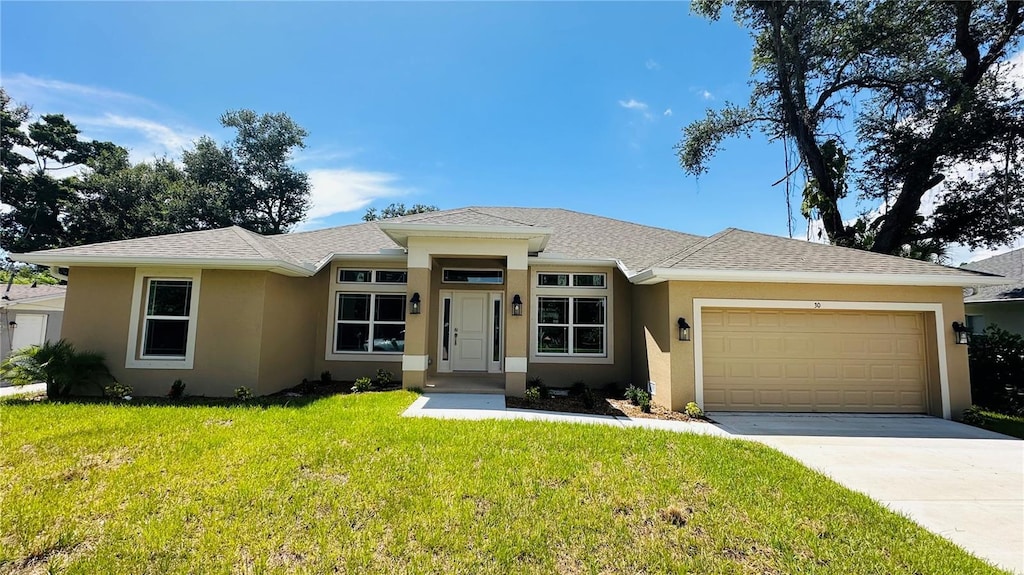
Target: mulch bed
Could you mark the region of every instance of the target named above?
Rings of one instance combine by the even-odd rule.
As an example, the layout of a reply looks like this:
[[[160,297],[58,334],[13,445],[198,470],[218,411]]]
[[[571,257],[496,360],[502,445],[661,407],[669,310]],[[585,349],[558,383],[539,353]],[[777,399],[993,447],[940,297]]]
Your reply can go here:
[[[609,396],[606,392],[594,391],[595,400],[593,407],[587,407],[580,396],[555,397],[543,398],[532,402],[522,398],[506,397],[506,406],[511,408],[585,414],[615,416],[627,416],[631,418],[642,418],[681,421],[689,421],[693,420],[684,413],[672,411],[661,406],[651,405],[651,413],[645,413],[637,406],[628,401],[617,396]]]
[[[305,397],[324,397],[328,396],[349,394],[353,393],[352,388],[354,382],[350,381],[335,381],[325,382],[318,380],[316,381],[309,381],[287,389],[276,392],[266,397],[280,397],[285,396],[292,397],[296,394]],[[402,389],[401,382],[392,382],[386,385],[380,386],[375,383],[371,391],[393,391]]]

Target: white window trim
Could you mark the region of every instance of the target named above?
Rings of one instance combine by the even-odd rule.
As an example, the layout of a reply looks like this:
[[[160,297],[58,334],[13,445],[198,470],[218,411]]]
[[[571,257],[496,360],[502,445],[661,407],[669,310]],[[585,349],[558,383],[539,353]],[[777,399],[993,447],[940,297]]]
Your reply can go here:
[[[334,268],[334,275],[335,283],[350,287],[361,286],[375,286],[374,289],[378,286],[407,286],[407,282],[376,282],[377,272],[408,272],[408,268],[391,268],[369,267],[359,267],[347,266],[338,266]],[[346,271],[368,271],[370,274],[371,281],[367,282],[350,282],[341,280],[341,272]],[[404,291],[405,287],[402,287],[402,291]]]
[[[613,279],[606,274],[605,287],[539,286],[538,273],[553,274],[578,273],[585,274],[606,273],[602,271],[585,271],[579,270],[571,272],[555,269],[532,270],[531,286],[533,286],[531,295],[532,305],[530,316],[529,349],[529,362],[541,364],[590,364],[603,365],[614,364],[615,333],[614,328],[614,291],[612,287]],[[605,297],[604,352],[600,357],[592,354],[538,354],[538,314],[540,297],[582,297],[586,298]]]
[[[377,295],[400,295],[395,292],[355,291],[346,291],[338,290],[335,294],[336,304],[342,295],[348,294],[353,295],[370,295],[368,320],[342,320],[337,318],[336,314],[332,314],[333,323],[331,341],[333,345],[331,351],[334,355],[348,356],[353,355],[371,355],[375,357],[392,355],[401,357],[405,351],[373,351],[373,343],[376,325],[406,325],[406,320],[401,321],[385,320],[375,320],[373,316],[376,306]],[[353,324],[368,325],[368,349],[364,351],[355,351],[349,350],[339,351],[336,347],[337,327],[342,324]],[[404,291],[400,294],[405,299]],[[406,316],[408,314],[406,302]]]
[[[934,312],[936,342],[938,350],[938,362],[942,412],[945,419],[951,419],[948,365],[947,367],[946,331],[948,327],[945,323],[942,303],[861,302],[853,301],[777,300],[729,299],[715,299],[693,298],[693,308],[692,335],[695,371],[695,401],[703,410],[704,406],[702,321],[702,311],[704,307],[724,308],[798,309],[813,310],[900,311]]]
[[[501,286],[505,285],[506,279],[506,271],[502,268],[468,267],[444,267],[442,270],[441,279],[441,283],[456,286],[462,285],[483,286]],[[496,271],[501,273],[501,282],[497,283],[488,283],[480,282],[478,283],[468,282],[448,281],[444,279],[444,271]]]
[[[331,269],[334,283],[328,291],[328,295],[325,340],[325,361],[352,361],[356,362],[401,363],[403,359],[403,352],[346,351],[342,352],[335,351],[335,345],[337,318],[337,304],[340,293],[383,294],[407,294],[407,283],[345,282],[339,282],[341,269],[360,270],[369,270],[375,280],[376,271],[408,271],[406,267],[380,267],[368,266],[336,265]],[[405,313],[408,317],[408,301]],[[373,310],[369,310],[372,318]]]
[[[609,280],[607,272],[583,272],[545,271],[541,270],[536,273],[535,284],[539,289],[556,289],[562,291],[573,289],[582,290],[603,290],[607,289]],[[605,286],[577,286],[573,285],[575,276],[582,276],[584,275],[588,276],[597,275],[603,276]],[[539,276],[542,275],[568,275],[568,286],[541,286]]]
[[[125,367],[131,369],[193,369],[196,344],[202,269],[136,268],[136,273],[132,297]],[[185,357],[145,356],[141,355],[140,333],[144,333],[142,322],[146,316],[143,307],[145,298],[148,293],[148,284],[150,280],[192,281],[186,348]]]

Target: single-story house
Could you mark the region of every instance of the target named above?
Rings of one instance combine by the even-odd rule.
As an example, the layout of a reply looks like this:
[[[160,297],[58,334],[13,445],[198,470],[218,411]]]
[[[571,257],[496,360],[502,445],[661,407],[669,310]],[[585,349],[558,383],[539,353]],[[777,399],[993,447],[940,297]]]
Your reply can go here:
[[[386,368],[408,387],[443,389],[462,374],[472,374],[509,395],[523,395],[528,379],[539,378],[548,386],[627,384],[650,387],[655,402],[679,411],[691,400],[709,410],[927,413],[948,418],[971,404],[966,347],[955,343],[952,322],[964,322],[962,287],[1006,281],[984,273],[733,229],[704,237],[561,209],[496,207],[469,207],[279,236],[264,236],[234,227],[12,255],[20,261],[71,268],[62,335],[81,348],[104,352],[114,374],[141,394],[164,394],[175,379],[183,379],[193,394],[230,395],[239,385],[267,395],[329,370],[336,380],[350,380]]]
[[[1000,285],[973,286],[965,288],[965,308],[967,324],[973,333],[981,333],[988,325],[994,325],[1011,332],[1024,335],[1024,247],[1006,253],[960,266],[965,269],[1004,276],[1007,283]]]

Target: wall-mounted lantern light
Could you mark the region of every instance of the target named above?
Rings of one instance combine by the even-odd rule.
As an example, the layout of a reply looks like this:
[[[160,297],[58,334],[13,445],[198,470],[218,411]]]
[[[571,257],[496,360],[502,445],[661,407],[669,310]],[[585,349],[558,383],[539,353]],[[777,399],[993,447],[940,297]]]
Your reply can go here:
[[[970,328],[961,322],[954,321],[952,324],[952,328],[954,332],[956,344],[965,345],[969,344],[970,340]]]
[[[519,294],[515,294],[512,301],[512,316],[521,316],[523,312],[523,303],[521,298]]]
[[[13,329],[12,330],[18,327],[18,326],[17,322],[12,320],[8,322],[9,329]]]
[[[412,296],[409,302],[410,306],[410,314],[416,315],[420,314],[421,308],[420,309],[421,301],[420,294],[416,291]]]
[[[678,336],[680,341],[690,341],[690,325],[686,322],[685,318],[680,317],[677,321],[679,331]]]

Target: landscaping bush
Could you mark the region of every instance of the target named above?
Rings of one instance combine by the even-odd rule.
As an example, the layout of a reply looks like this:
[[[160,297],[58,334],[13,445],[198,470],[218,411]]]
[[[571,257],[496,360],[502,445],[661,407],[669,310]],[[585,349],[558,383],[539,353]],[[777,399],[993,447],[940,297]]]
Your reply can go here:
[[[644,390],[630,384],[625,391],[625,399],[629,400],[634,405],[640,405],[643,398],[646,397],[649,399],[649,394]]]
[[[322,383],[329,384],[333,381],[331,372],[326,370],[320,373],[320,380]]]
[[[373,386],[372,380],[368,377],[362,377],[355,380],[354,384],[351,389],[353,393],[358,393],[371,391]]]
[[[569,394],[572,396],[581,396],[589,389],[587,385],[582,381],[575,381],[569,389]]]
[[[385,387],[391,383],[393,378],[393,373],[384,369],[378,369],[376,373],[376,384],[380,387]]]
[[[243,401],[247,401],[251,399],[253,395],[251,390],[245,386],[242,386],[235,389],[235,395],[236,399]]]
[[[704,419],[704,413],[700,407],[694,402],[688,402],[685,407],[685,412],[688,417],[695,419]]]
[[[641,391],[642,394],[639,398],[638,405],[643,413],[651,413],[651,399],[650,395],[646,392]]]
[[[580,397],[584,405],[588,409],[593,409],[596,404],[596,398],[593,391],[589,387],[585,387]]]
[[[524,397],[528,402],[533,403],[538,402],[541,398],[541,394],[540,387],[535,386],[533,387],[529,387],[525,392]]]
[[[77,351],[72,343],[62,339],[56,342],[47,342],[40,346],[31,346],[15,350],[7,360],[0,364],[0,377],[9,381],[15,385],[24,385],[45,381],[47,395],[51,398],[70,395],[73,391],[91,387],[102,394],[106,385],[117,380],[111,375],[105,364],[103,355],[97,352]]]
[[[180,379],[178,379],[173,382],[171,387],[168,393],[168,397],[172,399],[181,399],[184,395],[185,383]]]
[[[999,328],[995,325],[991,325],[981,334],[973,335],[969,350],[971,386],[973,403],[993,411],[1013,415],[1024,415],[1024,337]]]
[[[104,393],[107,397],[125,400],[132,400],[133,391],[132,387],[128,385],[119,383],[113,383],[115,384],[104,387]]]
[[[980,426],[986,421],[982,413],[982,408],[976,405],[972,405],[972,406],[962,411],[962,422],[969,425]]]

